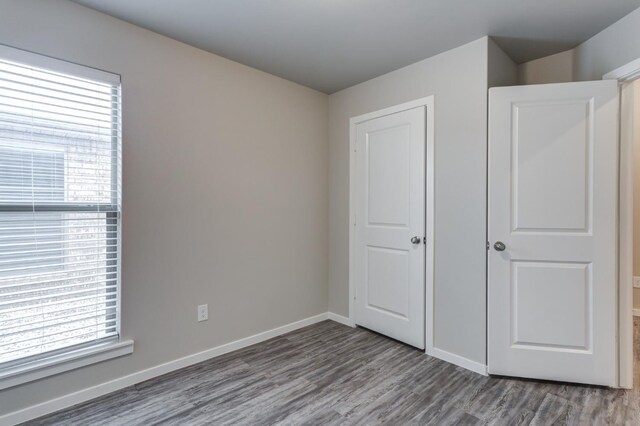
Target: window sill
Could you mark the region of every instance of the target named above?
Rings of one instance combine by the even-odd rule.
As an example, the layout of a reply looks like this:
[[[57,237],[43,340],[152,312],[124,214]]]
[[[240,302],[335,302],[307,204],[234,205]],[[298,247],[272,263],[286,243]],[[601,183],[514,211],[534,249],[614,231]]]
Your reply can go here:
[[[134,345],[134,340],[124,340],[126,341],[107,342],[67,352],[9,368],[0,371],[0,390],[10,388],[22,384],[57,374],[132,353]]]

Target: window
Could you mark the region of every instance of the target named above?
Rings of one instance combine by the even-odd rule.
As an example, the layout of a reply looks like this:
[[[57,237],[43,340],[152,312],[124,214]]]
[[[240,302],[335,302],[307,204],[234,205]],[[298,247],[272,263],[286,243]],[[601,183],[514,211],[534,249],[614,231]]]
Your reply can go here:
[[[120,77],[108,73],[0,46],[0,368],[34,361],[81,348],[119,339],[119,306],[121,179]]]

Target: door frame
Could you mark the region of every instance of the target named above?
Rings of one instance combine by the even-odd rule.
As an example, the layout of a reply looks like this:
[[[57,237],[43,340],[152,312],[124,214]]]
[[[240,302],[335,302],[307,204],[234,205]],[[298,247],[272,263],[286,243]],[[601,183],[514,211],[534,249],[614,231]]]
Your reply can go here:
[[[349,322],[351,326],[355,326],[355,287],[355,251],[356,202],[356,189],[357,157],[355,152],[356,146],[356,126],[363,122],[400,112],[423,106],[425,107],[425,181],[425,233],[426,237],[425,254],[425,350],[426,354],[433,348],[434,280],[434,203],[435,199],[434,192],[435,165],[434,156],[434,95],[426,97],[350,118],[349,167],[350,174],[349,187]]]
[[[618,387],[629,389],[633,388],[633,177],[634,173],[633,148],[633,133],[630,129],[633,123],[633,117],[628,113],[632,108],[624,91],[625,85],[640,78],[640,57],[604,75],[603,79],[618,80],[620,97],[619,148],[619,227],[618,304],[619,317],[618,322],[618,364],[619,368]]]

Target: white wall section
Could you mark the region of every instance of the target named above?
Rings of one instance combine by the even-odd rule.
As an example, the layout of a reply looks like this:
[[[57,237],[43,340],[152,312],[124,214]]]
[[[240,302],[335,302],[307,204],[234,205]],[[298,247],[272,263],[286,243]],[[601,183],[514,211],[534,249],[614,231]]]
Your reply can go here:
[[[564,52],[524,63],[519,66],[520,84],[532,84],[577,81],[599,80],[606,74],[640,57],[640,9],[637,9],[575,48]]]

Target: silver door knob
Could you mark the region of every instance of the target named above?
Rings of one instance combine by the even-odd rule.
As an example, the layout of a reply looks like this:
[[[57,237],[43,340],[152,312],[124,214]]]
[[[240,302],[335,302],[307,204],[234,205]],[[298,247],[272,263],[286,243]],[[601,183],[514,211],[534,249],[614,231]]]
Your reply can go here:
[[[494,249],[497,251],[504,251],[506,248],[505,244],[499,241],[494,244]]]
[[[420,244],[421,240],[421,238],[417,236],[415,236],[411,238],[411,243],[414,244]]]

